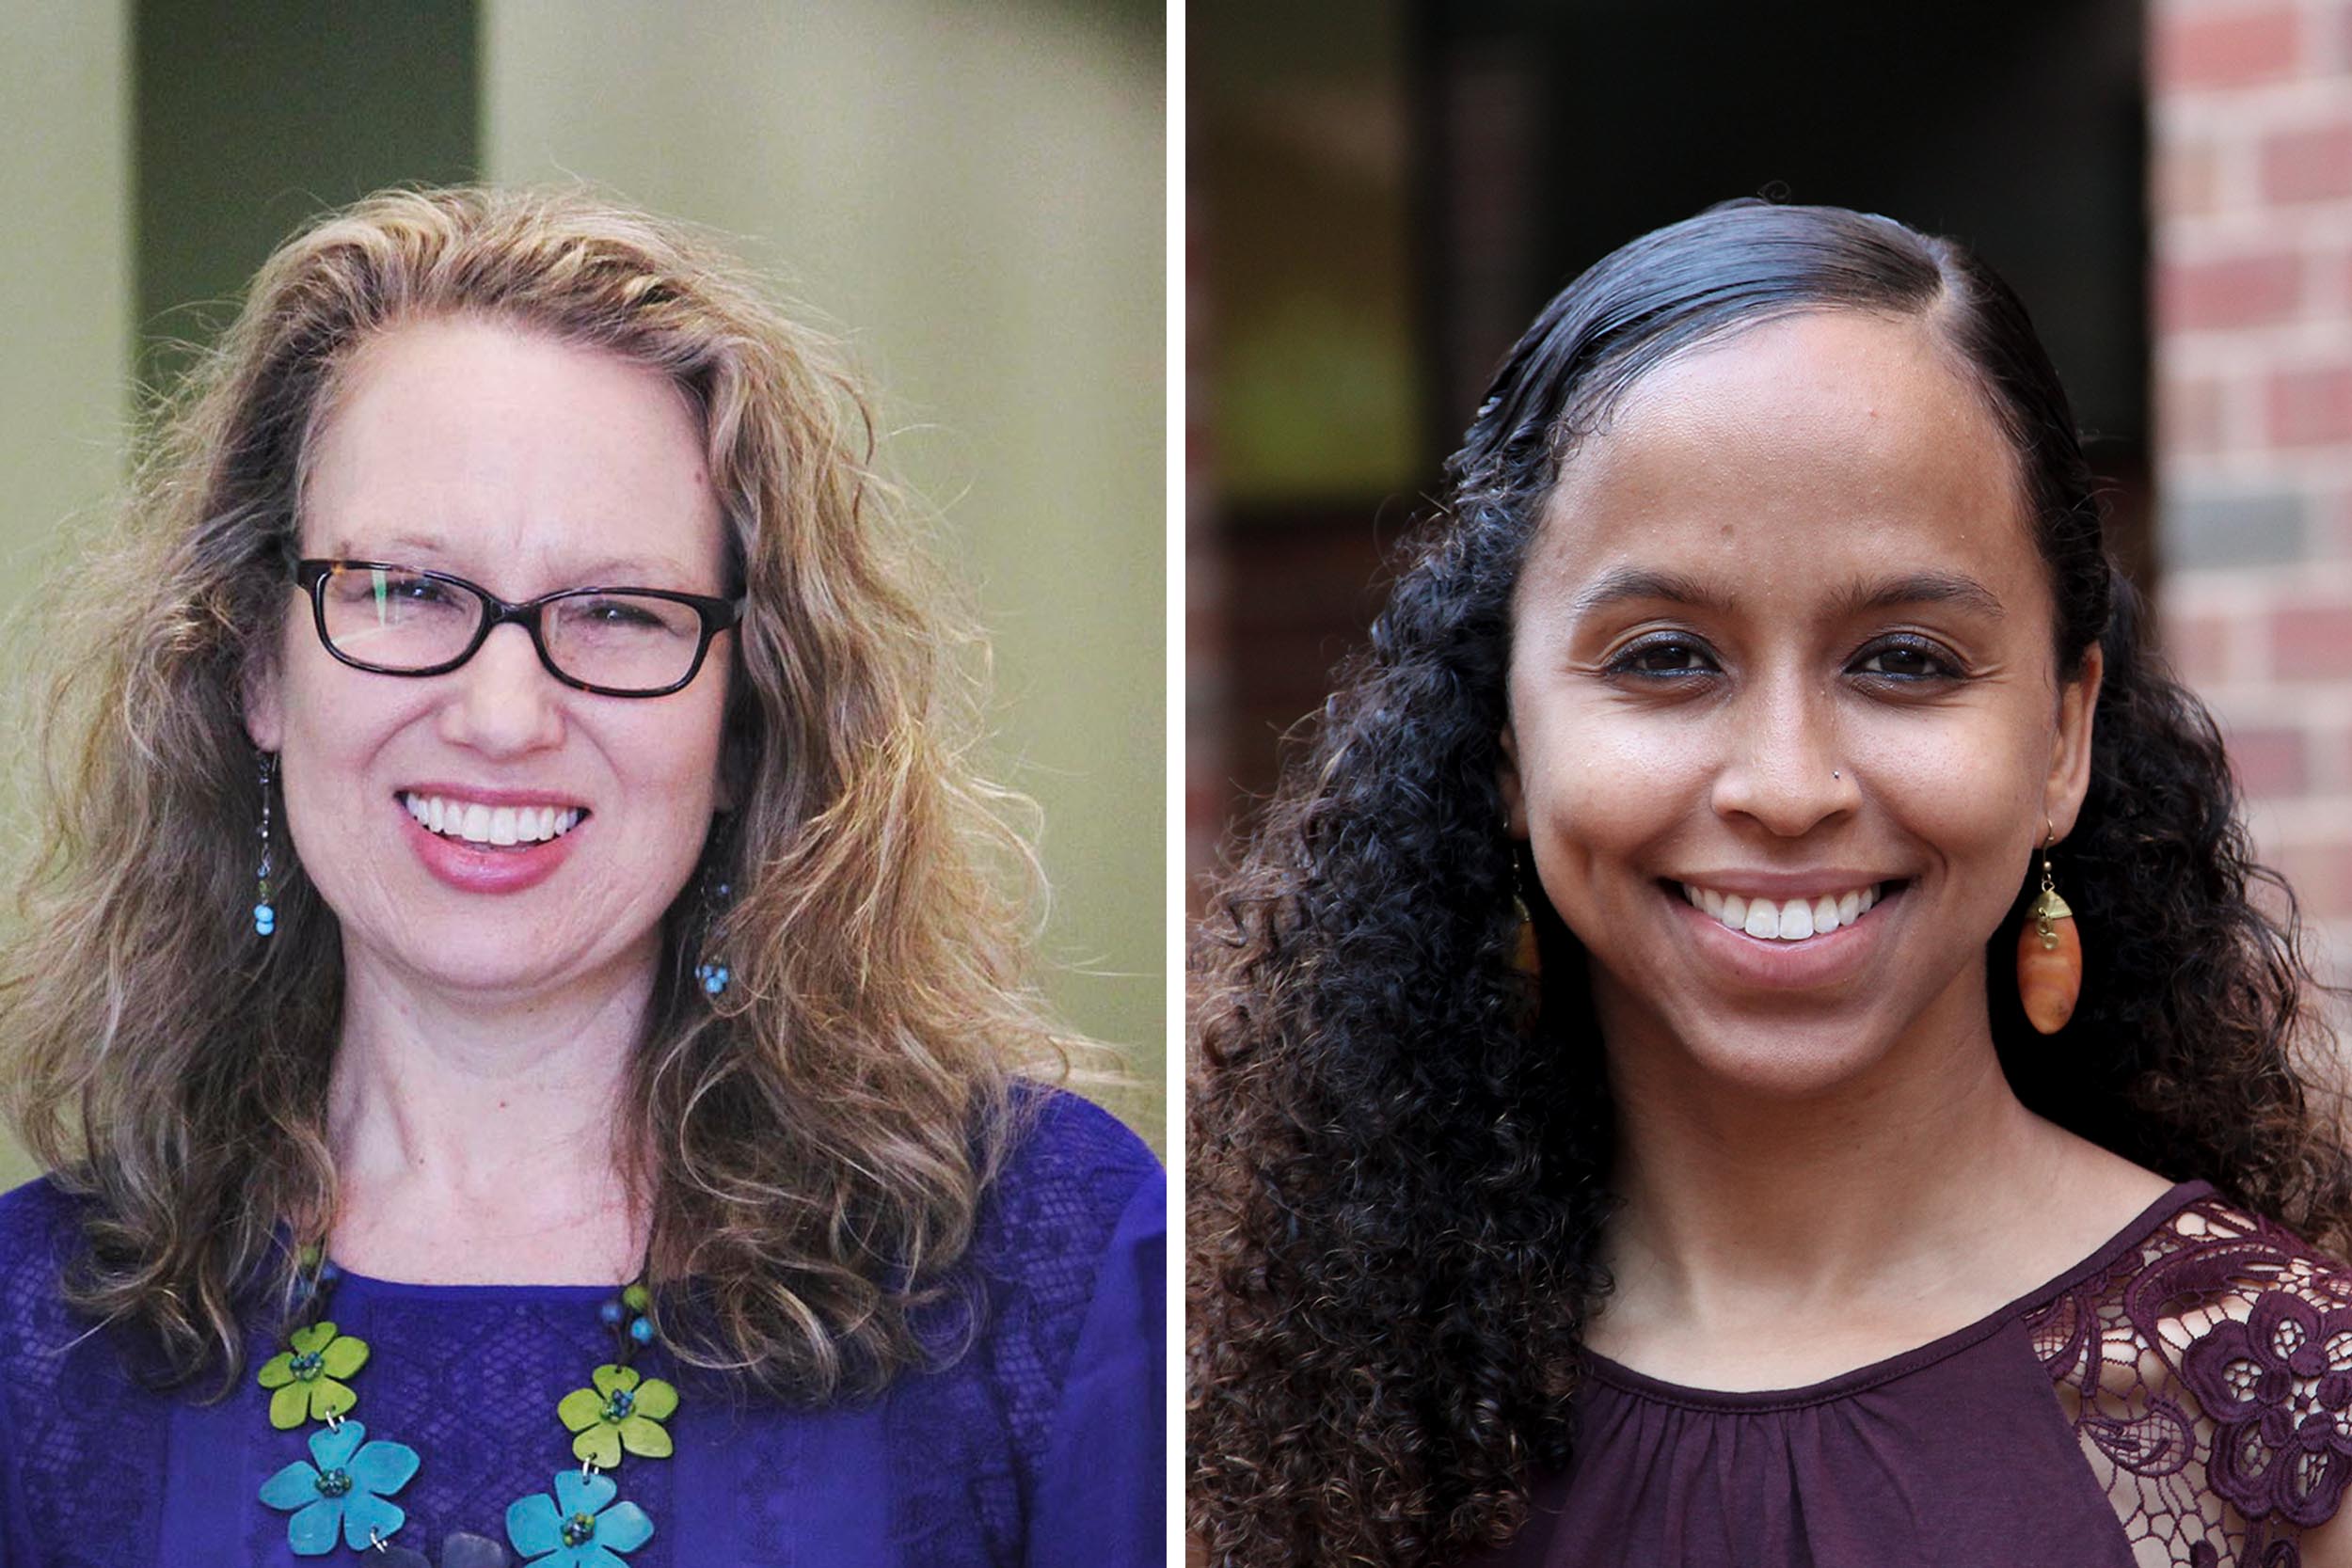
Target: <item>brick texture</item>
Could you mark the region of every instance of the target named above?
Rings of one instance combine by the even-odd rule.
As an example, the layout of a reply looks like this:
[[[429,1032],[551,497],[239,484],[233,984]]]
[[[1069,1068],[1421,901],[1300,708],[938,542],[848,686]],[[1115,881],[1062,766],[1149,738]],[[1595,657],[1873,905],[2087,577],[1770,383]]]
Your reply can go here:
[[[2164,514],[2159,619],[2176,672],[2206,700],[2222,724],[2263,857],[2292,881],[2326,976],[2352,983],[2352,7],[2340,0],[2150,0],[2152,252],[2160,505]]]
[[[2285,204],[2352,197],[2352,120],[2340,120],[2321,127],[2284,131],[2266,139],[2260,150],[2260,192],[2265,202]]]
[[[2294,319],[2300,306],[2304,262],[2298,253],[2284,251],[2204,261],[2173,262],[2160,266],[2157,278],[2158,325],[2160,332],[2186,332],[2272,324]]]
[[[2151,6],[2153,88],[2157,95],[2201,89],[2241,88],[2292,79],[2301,66],[2305,29],[2300,7],[2291,3],[2207,5],[2175,0],[2159,0]]]

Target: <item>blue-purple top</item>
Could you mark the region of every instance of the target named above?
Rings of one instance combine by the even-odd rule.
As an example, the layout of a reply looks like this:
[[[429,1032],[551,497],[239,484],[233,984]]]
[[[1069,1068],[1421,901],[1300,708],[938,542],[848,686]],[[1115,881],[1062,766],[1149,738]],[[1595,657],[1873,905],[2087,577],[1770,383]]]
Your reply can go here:
[[[676,1447],[672,1459],[628,1459],[608,1478],[654,1522],[654,1534],[622,1557],[629,1568],[732,1568],[736,1565],[1085,1568],[1159,1562],[1164,1552],[1165,1178],[1148,1150],[1115,1119],[1076,1097],[1046,1093],[1026,1135],[988,1196],[968,1261],[985,1314],[967,1353],[942,1369],[901,1377],[878,1400],[800,1410],[763,1401],[672,1364],[657,1345],[637,1365],[682,1389],[681,1407],[662,1423]],[[8,1568],[207,1568],[363,1560],[340,1545],[326,1558],[293,1555],[288,1515],[259,1501],[262,1490],[322,1429],[278,1431],[251,1371],[271,1354],[270,1325],[251,1325],[246,1375],[224,1401],[146,1389],[130,1373],[121,1335],[73,1317],[59,1299],[58,1268],[80,1241],[72,1202],[40,1180],[0,1197],[0,1564]],[[612,1332],[597,1317],[610,1287],[411,1285],[344,1274],[331,1302],[338,1327],[373,1346],[351,1418],[416,1449],[422,1463],[393,1498],[406,1515],[395,1540],[438,1563],[453,1531],[491,1538],[517,1563],[503,1525],[510,1503],[580,1472],[555,1406],[612,1354]]]

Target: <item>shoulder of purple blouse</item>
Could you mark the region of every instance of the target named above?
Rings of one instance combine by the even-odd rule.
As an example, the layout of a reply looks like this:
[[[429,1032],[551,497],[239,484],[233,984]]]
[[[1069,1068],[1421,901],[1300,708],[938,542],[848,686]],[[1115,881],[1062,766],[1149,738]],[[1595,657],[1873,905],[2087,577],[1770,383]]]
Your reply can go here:
[[[2079,1438],[2125,1474],[2151,1479],[2202,1465],[2210,1523],[2224,1501],[2245,1521],[2247,1542],[2238,1560],[2253,1562],[2265,1543],[2285,1541],[2333,1517],[2352,1478],[2352,1435],[2343,1418],[2352,1403],[2352,1269],[2270,1220],[2208,1193],[2192,1198],[2026,1316],[2035,1350],[2053,1384],[2068,1392]]]
[[[26,1333],[46,1326],[62,1325],[67,1317],[61,1291],[63,1270],[81,1241],[82,1202],[60,1190],[53,1180],[45,1176],[0,1195],[0,1344],[12,1354],[24,1348]]]
[[[1051,1446],[1057,1411],[1112,1242],[1131,1206],[1157,1190],[1158,1164],[1143,1142],[1108,1113],[1078,1096],[1023,1081],[1013,1094],[1016,1139],[984,1198],[962,1275],[973,1286],[923,1314],[922,1333],[943,1354],[935,1370],[893,1385],[888,1423],[894,1477],[892,1533],[910,1560],[1007,1562],[1021,1560],[1026,1523]],[[1147,1336],[1156,1301],[1137,1301],[1140,1331]],[[1127,1353],[1145,1356],[1153,1348],[1139,1338]]]
[[[1024,1082],[1015,1088],[1016,1139],[982,1200],[968,1262],[982,1283],[985,1333],[993,1338],[1022,1323],[1040,1325],[1052,1319],[1057,1341],[1073,1341],[1094,1291],[1098,1269],[1122,1216],[1160,1168],[1147,1146],[1126,1126],[1090,1101],[1046,1085]],[[1070,1344],[1059,1343],[1060,1354],[1031,1369],[1057,1384]]]
[[[37,1542],[62,1539],[121,1539],[123,1529],[137,1534],[152,1506],[151,1488],[124,1491],[119,1477],[149,1474],[159,1457],[162,1429],[147,1416],[156,1398],[137,1386],[116,1346],[66,1304],[63,1271],[81,1245],[85,1203],[43,1178],[0,1196],[0,1560],[19,1547],[31,1552]]]

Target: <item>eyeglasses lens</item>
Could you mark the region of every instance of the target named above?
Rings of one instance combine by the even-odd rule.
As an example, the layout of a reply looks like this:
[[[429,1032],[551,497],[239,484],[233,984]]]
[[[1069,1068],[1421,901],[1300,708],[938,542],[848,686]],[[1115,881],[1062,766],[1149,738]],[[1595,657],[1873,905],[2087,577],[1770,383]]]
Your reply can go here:
[[[448,662],[465,652],[486,610],[476,596],[419,573],[382,567],[338,566],[321,579],[320,597],[326,633],[336,651],[358,661],[391,671],[423,670]]]
[[[702,618],[689,606],[645,595],[616,592],[565,596],[552,601],[544,608],[541,628],[551,659],[569,675],[592,685],[628,690],[656,690],[686,679],[702,643]]]

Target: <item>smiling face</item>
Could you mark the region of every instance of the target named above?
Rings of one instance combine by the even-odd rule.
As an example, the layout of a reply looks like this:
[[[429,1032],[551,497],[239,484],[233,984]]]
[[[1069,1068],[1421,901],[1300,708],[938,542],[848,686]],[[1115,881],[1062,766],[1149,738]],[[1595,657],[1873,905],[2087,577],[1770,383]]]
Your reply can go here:
[[[248,682],[247,729],[258,747],[279,753],[286,821],[307,873],[342,923],[346,967],[374,964],[449,990],[525,994],[658,958],[661,914],[692,874],[721,799],[720,761],[731,649],[723,636],[692,684],[649,700],[599,696],[561,685],[541,664],[523,626],[501,626],[459,670],[424,678],[359,672],[334,660],[293,587],[276,664]],[[489,322],[437,321],[404,325],[363,346],[348,368],[312,453],[298,536],[303,556],[389,562],[455,574],[511,602],[592,584],[725,594],[723,513],[707,475],[700,422],[681,392],[661,374],[616,356]]]
[[[1530,838],[1545,895],[1589,952],[1595,1003],[1617,1072],[1677,1060],[1750,1089],[1804,1094],[1853,1081],[1903,1051],[1987,1043],[1983,946],[2012,903],[2047,819],[2069,832],[2086,784],[2096,651],[2078,683],[2059,681],[2048,574],[2027,531],[2014,454],[1976,391],[1957,374],[1923,323],[1826,310],[1766,323],[1678,356],[1647,374],[1566,462],[1534,538],[1515,598],[1504,790],[1513,832]]]

